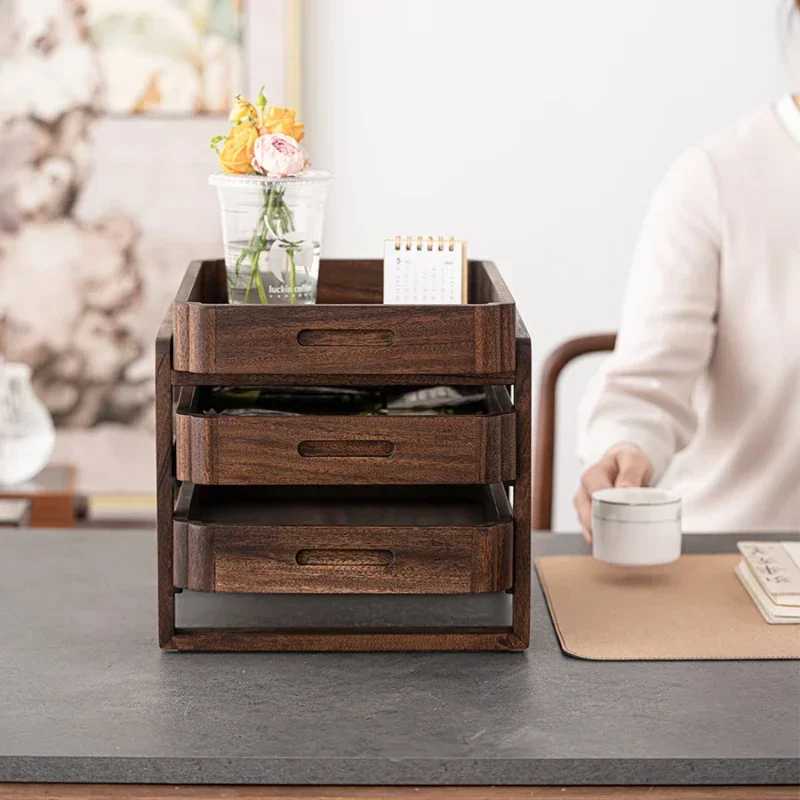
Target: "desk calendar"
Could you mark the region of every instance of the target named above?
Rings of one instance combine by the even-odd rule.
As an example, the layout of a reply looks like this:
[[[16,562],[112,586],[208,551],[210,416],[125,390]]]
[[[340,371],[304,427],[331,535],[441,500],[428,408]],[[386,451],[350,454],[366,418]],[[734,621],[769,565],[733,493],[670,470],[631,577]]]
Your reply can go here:
[[[383,304],[404,304],[437,305],[461,304],[467,302],[467,274],[466,243],[452,238],[435,237],[396,237],[385,242],[384,253]]]

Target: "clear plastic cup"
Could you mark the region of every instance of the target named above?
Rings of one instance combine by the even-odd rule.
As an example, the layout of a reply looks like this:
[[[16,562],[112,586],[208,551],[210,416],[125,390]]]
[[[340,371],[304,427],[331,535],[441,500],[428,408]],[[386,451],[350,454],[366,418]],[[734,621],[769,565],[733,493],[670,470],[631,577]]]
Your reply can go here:
[[[254,175],[238,176],[218,173],[210,176],[209,183],[217,187],[220,204],[225,258],[230,302],[240,304],[310,304],[315,303],[326,197],[333,179],[329,172],[310,170],[301,175],[284,178],[276,178]]]

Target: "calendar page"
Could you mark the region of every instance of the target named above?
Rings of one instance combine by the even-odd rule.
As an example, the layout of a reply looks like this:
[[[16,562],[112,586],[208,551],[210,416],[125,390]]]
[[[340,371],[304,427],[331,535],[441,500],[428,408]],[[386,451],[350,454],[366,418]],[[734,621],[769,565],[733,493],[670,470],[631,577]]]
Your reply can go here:
[[[384,258],[384,304],[460,304],[466,301],[466,255],[464,242],[438,237],[398,237],[385,241]]]

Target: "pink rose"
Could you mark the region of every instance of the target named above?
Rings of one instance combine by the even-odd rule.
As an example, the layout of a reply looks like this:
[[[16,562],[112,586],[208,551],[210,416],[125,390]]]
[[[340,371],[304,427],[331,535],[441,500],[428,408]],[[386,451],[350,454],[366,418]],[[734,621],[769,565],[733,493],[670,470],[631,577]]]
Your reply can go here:
[[[257,172],[271,177],[284,177],[296,175],[303,172],[307,165],[307,158],[304,150],[295,139],[283,134],[276,133],[261,136],[255,141],[252,165]]]

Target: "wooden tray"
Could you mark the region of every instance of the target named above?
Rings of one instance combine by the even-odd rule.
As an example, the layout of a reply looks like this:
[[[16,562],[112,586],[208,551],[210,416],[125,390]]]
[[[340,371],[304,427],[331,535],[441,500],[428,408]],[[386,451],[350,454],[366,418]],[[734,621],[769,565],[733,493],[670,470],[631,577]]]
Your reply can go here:
[[[484,413],[471,415],[373,416],[319,414],[277,417],[253,416],[206,416],[204,411],[213,406],[209,388],[183,388],[177,409],[176,424],[177,478],[197,484],[249,485],[302,484],[476,484],[497,483],[514,478],[516,449],[515,412],[506,387],[487,387]]]
[[[175,298],[173,368],[180,372],[225,375],[329,375],[348,376],[371,375],[446,375],[497,376],[497,383],[512,383],[515,365],[515,303],[495,266],[489,262],[469,261],[469,305],[421,306],[382,305],[382,262],[373,260],[322,261],[320,274],[318,304],[302,306],[228,305],[223,261],[193,262]]]
[[[201,591],[252,593],[364,593],[421,594],[481,593],[509,589],[512,581],[513,516],[502,485],[475,487],[310,487],[306,486],[261,488],[192,486],[184,483],[179,494],[174,521],[174,586]]]

